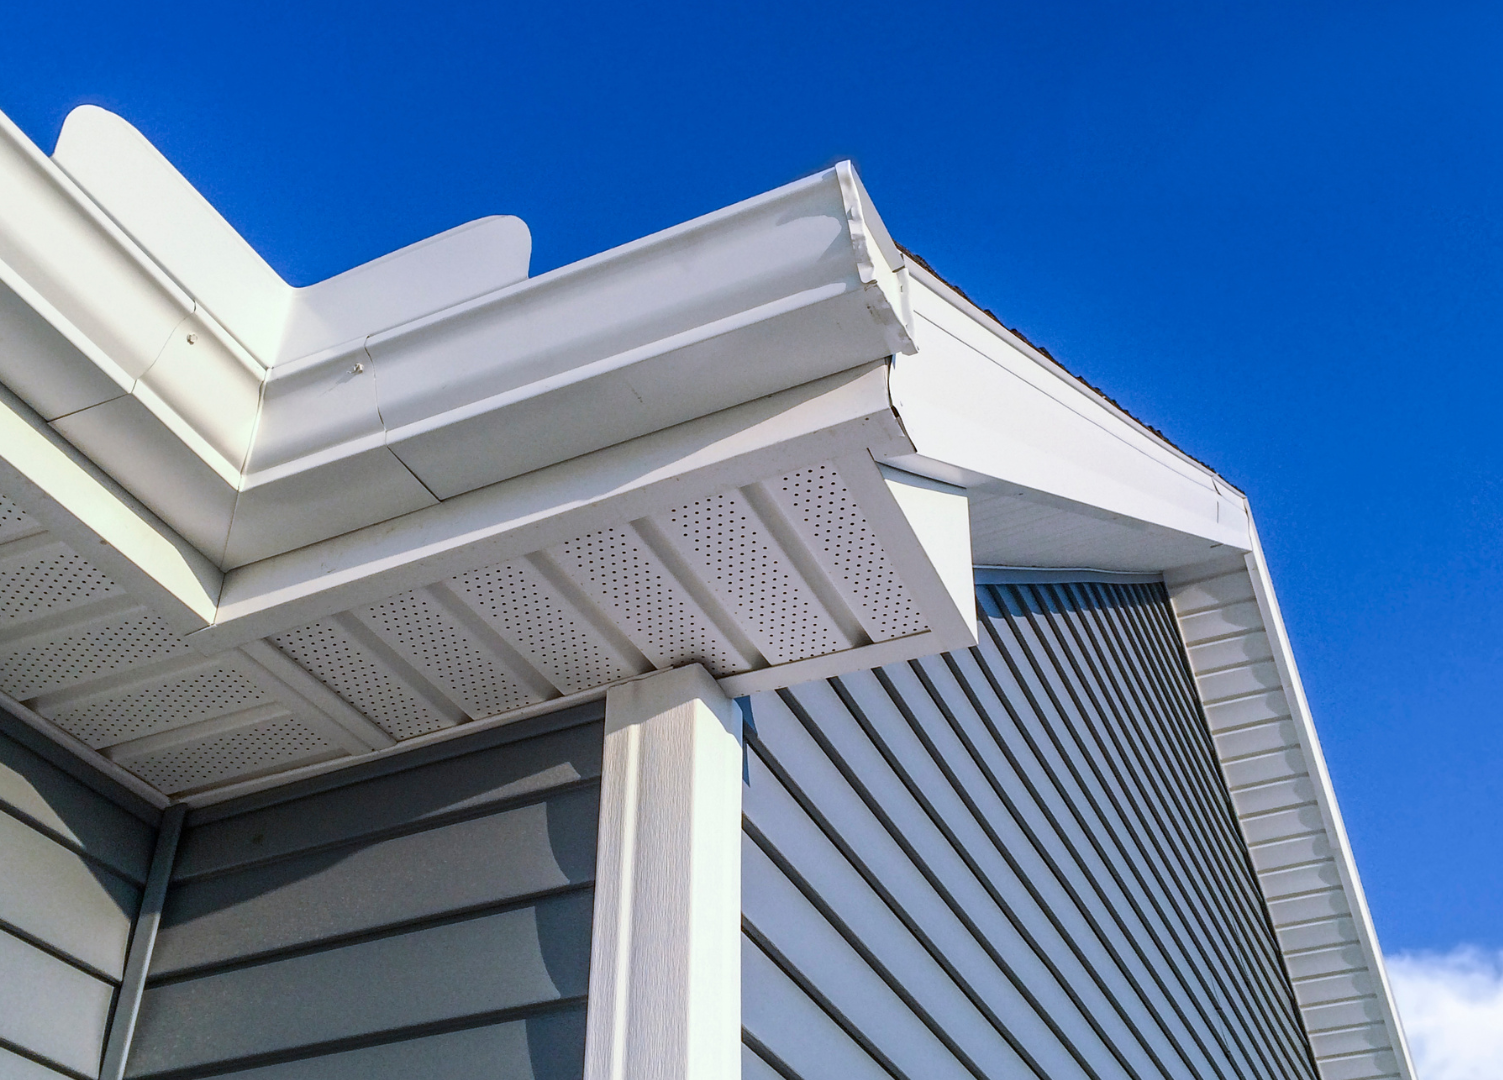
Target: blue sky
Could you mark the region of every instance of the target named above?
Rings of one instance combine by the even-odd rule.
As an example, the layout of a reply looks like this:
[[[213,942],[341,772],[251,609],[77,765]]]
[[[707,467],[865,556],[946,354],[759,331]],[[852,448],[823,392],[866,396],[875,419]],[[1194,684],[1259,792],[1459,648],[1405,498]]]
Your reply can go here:
[[[1503,948],[1503,505],[1499,346],[1503,333],[1503,7],[1481,4],[885,4],[407,5],[304,3],[14,6],[0,35],[0,108],[49,152],[68,109],[88,101],[117,111],[142,129],[290,281],[303,285],[479,215],[516,212],[532,227],[536,273],[768,189],[847,156],[854,159],[894,235],[979,301],[1250,493],[1385,949]]]

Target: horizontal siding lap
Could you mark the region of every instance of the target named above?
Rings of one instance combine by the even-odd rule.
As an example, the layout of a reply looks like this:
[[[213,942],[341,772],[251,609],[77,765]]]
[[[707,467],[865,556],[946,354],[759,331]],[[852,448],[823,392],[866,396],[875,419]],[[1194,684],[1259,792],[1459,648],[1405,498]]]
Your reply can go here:
[[[1152,906],[1141,896],[1124,893],[1106,864],[1099,861],[1081,824],[1073,820],[1062,795],[1041,776],[1034,776],[1058,826],[1043,818],[1036,823],[1035,830],[1095,917],[1095,925],[1083,924],[1080,931],[1089,941],[1099,932],[1106,934],[1119,951],[1131,953],[1129,942],[1136,941],[1146,947],[1153,969],[1145,967],[1137,956],[1126,962],[1143,987],[1155,986],[1155,970],[1181,1006],[1194,1016],[1194,995],[1175,972],[1179,954],[1158,954],[1153,944],[1157,933],[1160,941],[1167,938],[1160,922],[1151,914]],[[1174,1009],[1155,992],[1148,998],[1167,1015]],[[1174,1037],[1182,1040],[1193,1057],[1193,1040],[1178,1028]],[[1027,762],[1030,757],[1025,747],[1018,747],[1020,761]],[[1119,991],[1131,1002],[1141,991]],[[1110,972],[1118,962],[1108,958],[1102,966]],[[1068,914],[1073,904],[1057,909]]]
[[[1262,814],[1272,811],[1293,808],[1307,803],[1314,797],[1314,785],[1307,773],[1295,777],[1251,786],[1231,792],[1234,806],[1240,817]]]
[[[1323,1058],[1385,1050],[1389,1049],[1385,1031],[1381,1025],[1367,1023],[1358,1026],[1319,1033],[1312,1036],[1312,1043],[1318,1056]]]
[[[1350,1028],[1362,1025],[1381,1025],[1382,1017],[1380,1004],[1375,995],[1371,994],[1334,1002],[1312,1005],[1303,1011],[1309,1031],[1316,1034],[1327,1031]]]
[[[0,1039],[75,1072],[93,1075],[97,1070],[114,989],[109,983],[88,974],[10,934],[0,930],[0,1023]]]
[[[905,852],[816,745],[808,745],[791,726],[798,721],[769,702],[758,713],[758,731],[788,748],[781,760],[841,834],[855,839],[871,866],[881,867],[882,883],[931,939],[935,947],[1005,1020],[1033,1054],[1048,1062],[1067,1060],[1057,1040],[1011,982],[1000,973],[984,951],[984,942],[1004,949],[1020,963],[1028,962],[1027,947],[1021,943],[942,836],[935,835],[932,823],[922,820],[916,807],[883,765],[855,767],[864,782],[877,784],[871,793],[884,814],[894,814],[899,836],[907,836],[915,846]],[[875,753],[839,703],[826,698],[820,714],[827,734],[836,739],[843,752],[859,753],[864,743],[868,753]],[[824,683],[799,689],[804,704]],[[911,861],[914,848],[922,851],[926,862],[922,870]],[[847,719],[835,724],[836,709]],[[1047,974],[1037,970],[1036,977],[1047,980]]]
[[[196,1068],[234,1060],[583,995],[587,987],[589,938],[557,931],[589,922],[590,894],[568,894],[530,906],[150,988],[145,993],[129,1075]]]
[[[1233,667],[1198,677],[1197,682],[1204,703],[1208,706],[1221,702],[1283,688],[1276,666],[1270,660]]]
[[[1223,762],[1257,754],[1282,750],[1298,746],[1292,720],[1280,719],[1232,730],[1215,736],[1214,743],[1219,757]]]
[[[1294,986],[1297,999],[1302,1006],[1331,1004],[1349,999],[1372,996],[1377,992],[1376,983],[1369,972],[1361,971],[1295,981]]]
[[[1171,948],[1188,949],[1186,963],[1209,967],[1212,987],[1225,977],[1235,989],[1229,989],[1226,1005],[1235,1009],[1232,998],[1249,990],[1238,982],[1247,976],[1201,923],[1198,910],[1205,898],[1185,902],[1169,884],[1176,871],[1160,869],[1162,855],[1138,823],[1122,819],[1118,807],[1125,805],[1124,793],[1109,775],[1101,777],[1071,737],[1063,742],[1069,763],[1058,775],[1070,788],[1066,800],[1075,812],[1087,814],[1085,829],[1104,839],[1109,865],[1131,892],[1143,891],[1137,900],[1161,928],[1161,940]],[[1048,700],[1050,712],[1058,709],[1077,710],[1083,705],[1068,685],[1058,684],[1053,697],[1041,696],[1040,704]],[[1058,662],[1039,664],[1038,670],[1051,679]],[[1167,849],[1182,860],[1186,854],[1170,841]],[[1033,654],[1037,661],[1047,660],[1048,655],[1034,645]],[[1164,814],[1162,806],[1148,815],[1151,823]],[[1089,795],[1072,793],[1083,783]],[[1166,702],[1154,701],[1155,708],[1169,708]],[[1062,725],[1057,729],[1062,736],[1069,730]],[[1054,742],[1042,729],[1041,738]],[[1062,779],[1073,770],[1074,778]],[[1131,637],[1125,647],[1133,648]]]
[[[957,1037],[977,1048],[978,1055],[998,1054],[998,1037],[939,964],[881,898],[798,807],[755,757],[751,787],[759,793],[754,807],[749,807],[748,819],[765,838],[845,924],[845,929],[901,980],[900,985],[934,1015],[944,1016],[958,1027]],[[809,910],[809,902],[791,890],[787,879],[752,838],[743,841],[743,904],[747,917],[788,956],[805,957],[822,953],[792,941],[802,924],[824,923],[824,917]],[[823,961],[805,974],[828,993],[821,977],[832,968]],[[1017,1057],[1005,1049],[997,1067],[1018,1068]],[[832,946],[834,952],[849,952],[849,946]]]
[[[1311,922],[1277,930],[1277,935],[1283,949],[1290,953],[1303,950],[1337,946],[1358,941],[1355,922],[1346,916]]]
[[[1194,646],[1218,638],[1244,634],[1250,631],[1264,629],[1256,601],[1249,601],[1211,609],[1181,617],[1179,621],[1182,635],[1187,645]]]
[[[221,1080],[306,1080],[313,1075],[319,1080],[411,1080],[428,1077],[525,1077],[529,1080],[577,1080],[583,1073],[583,1056],[569,1048],[583,1046],[585,1011],[581,1004],[485,1026],[419,1037],[215,1075]]]
[[[1005,871],[998,866],[993,879],[1014,882],[1021,899],[1010,901],[1016,914],[1031,927],[1032,935],[1063,975],[1077,1000],[1075,1008],[1087,1010],[1110,1034],[1120,1052],[1135,1058],[1139,1041],[1163,1060],[1176,1058],[1175,1039],[1186,1040],[1187,1033],[1172,1021],[1173,1007],[1158,993],[1146,989],[1154,980],[1140,964],[1129,960],[1124,971],[1120,941],[1114,942],[1115,952],[1101,940],[1099,928],[1112,921],[1112,910],[1094,893],[1088,876],[1066,870],[1073,862],[1046,821],[1029,835],[1018,828],[1012,813],[988,784],[957,738],[937,717],[929,733],[981,814],[998,836],[997,851],[1011,858]],[[972,714],[951,671],[943,664],[924,660],[915,666],[926,670],[931,684],[950,704],[953,715],[971,718]],[[921,718],[928,716],[923,689],[908,671],[898,668],[892,675],[896,684],[914,683],[904,695],[910,708]],[[1027,801],[1023,784],[1011,781],[1012,772],[1004,767],[998,783],[1012,794],[1014,805]],[[1137,1065],[1151,1074],[1165,1066],[1146,1058]],[[1192,1047],[1183,1048],[1200,1069],[1210,1064],[1197,1059]],[[1065,887],[1067,876],[1074,891]]]
[[[1340,887],[1341,883],[1338,869],[1332,859],[1315,864],[1265,872],[1258,876],[1266,895],[1272,899]]]
[[[1188,648],[1187,653],[1195,672],[1205,673],[1272,660],[1273,653],[1266,634],[1260,628],[1229,638],[1219,639]]]
[[[852,1035],[850,1031],[801,990],[755,943],[742,937],[743,1026],[750,1035],[790,1067],[797,1077],[813,1080],[829,1076],[852,1080],[920,1080],[895,1069],[889,1070]]]
[[[1291,955],[1287,959],[1291,975],[1297,982],[1303,979],[1365,969],[1365,959],[1360,945],[1351,943],[1322,948]]]
[[[1224,969],[1225,956],[1206,941],[1203,930],[1192,928],[1198,920],[1191,914],[1189,926],[1185,922],[1186,914],[1175,901],[1167,901],[1162,889],[1183,876],[1172,872],[1167,876],[1153,869],[1138,884],[1150,890],[1136,901],[1155,913],[1150,916],[1161,937],[1148,936],[1155,949],[1185,950],[1170,952],[1180,972],[1196,972],[1203,979],[1209,967],[1209,981],[1201,983],[1201,992],[1211,995],[1212,1008],[1219,1012],[1231,1008],[1239,1024],[1246,1021],[1246,1013],[1237,1014],[1231,1000],[1221,988],[1223,979],[1238,980]],[[1117,609],[1109,609],[1096,620],[1109,641],[1116,639],[1109,653],[1098,660],[1135,695],[1145,697],[1147,707],[1174,722],[1175,697],[1159,698],[1166,688],[1155,680],[1153,666],[1139,670],[1144,642],[1136,636],[1130,619],[1122,614],[1130,605],[1118,601]],[[1119,823],[1104,821],[1089,827],[1092,833],[1111,840],[1108,850],[1117,849],[1111,857],[1115,872],[1126,881],[1138,879],[1131,871],[1133,856],[1119,846],[1130,833]],[[1071,795],[1065,806],[1083,810],[1088,805],[1079,795]],[[1159,672],[1174,672],[1178,669],[1172,660],[1162,661]],[[984,641],[982,649],[988,661],[992,662],[991,641]],[[1194,693],[1187,687],[1181,687],[1179,701]],[[1170,747],[1159,746],[1149,752],[1154,755],[1164,754]],[[1118,666],[1123,655],[1131,673],[1122,671]],[[1204,900],[1194,901],[1189,912],[1198,912]],[[1233,995],[1246,992],[1246,986],[1229,992]],[[1148,731],[1155,731],[1152,720],[1148,720]]]
[[[771,866],[752,854],[747,868],[754,876],[745,880],[746,919],[785,957],[797,965],[800,958],[818,957],[820,962],[799,973],[858,1028],[871,1034],[898,1068],[912,1076],[926,1075],[957,1080],[970,1074],[871,965]],[[915,977],[916,986],[903,987],[911,993],[936,990],[933,979],[924,980],[924,969],[909,968],[904,972]]]
[[[975,649],[756,697],[745,808],[743,1009],[749,1077],[1028,1075],[1028,1065],[1008,1059],[1009,1040],[1035,1060],[1039,1078],[1192,1077],[1213,1080],[1281,1080],[1314,1075],[1253,875],[1223,794],[1226,778],[1192,726],[1198,693],[1182,663],[1163,591],[1154,586],[985,586],[977,596],[990,615]],[[1313,798],[1301,755],[1289,756],[1288,710],[1270,666],[1246,575],[1225,574],[1199,584],[1199,656],[1222,670],[1223,726],[1244,749],[1244,804],[1263,814],[1267,864],[1286,874],[1311,828],[1299,816]]]
[[[7,815],[0,815],[0,856],[5,870],[0,875],[0,921],[46,944],[96,972],[114,980],[119,980],[140,893],[135,885],[84,858],[35,829]]]
[[[1204,712],[1210,729],[1216,733],[1265,721],[1286,718],[1292,714],[1282,690],[1271,690],[1206,706]]]
[[[1323,1080],[1381,1080],[1386,1077],[1397,1075],[1397,1063],[1394,1054],[1388,1050],[1322,1059],[1320,1063]]]
[[[155,829],[27,749],[0,733],[0,808],[45,830],[76,850],[95,859],[138,884],[144,883],[155,842]]]
[[[1228,784],[1233,790],[1277,780],[1289,779],[1306,774],[1306,765],[1302,752],[1297,748],[1287,748],[1222,764]]]
[[[788,1080],[787,1064],[780,1062],[776,1066],[760,1055],[748,1042],[748,1034],[743,1027],[743,1043],[741,1057],[741,1080]],[[750,1036],[751,1041],[755,1041],[755,1036]],[[771,1052],[763,1049],[763,1053]]]
[[[414,827],[448,817],[478,813],[499,802],[541,794],[561,785],[600,777],[603,730],[598,721],[363,781],[357,785],[321,792],[200,824],[190,817],[174,872],[174,880],[182,880],[313,849],[347,843],[387,830]]]
[[[1251,852],[1255,867],[1260,873],[1333,859],[1332,846],[1323,830],[1301,836],[1264,842],[1252,847]]]
[[[1259,879],[1312,1044],[1318,1056],[1322,1080],[1368,1080],[1397,1075],[1399,1067],[1389,1042],[1385,1012],[1351,913],[1336,857],[1306,764],[1272,657],[1271,643],[1257,618],[1251,574],[1236,570],[1208,581],[1175,587],[1173,604],[1190,647],[1186,652],[1207,705],[1205,711]]]
[[[973,814],[899,715],[892,699],[874,677],[863,675],[843,680],[869,719],[883,728],[894,755],[954,839],[954,850],[965,853],[967,869],[955,868],[962,886],[956,897],[971,896],[967,911],[1010,964],[1043,1013],[1049,1015],[1078,1052],[1105,1070],[1115,1063],[1107,1038],[1120,1054],[1139,1055],[1128,1033],[1100,993],[1046,923],[979,823],[997,815]],[[884,673],[914,715],[932,712],[923,704],[926,693],[910,668],[896,667]],[[1084,1020],[1079,1000],[1088,1000],[1089,1014],[1107,1029],[1103,1034]],[[1044,964],[1041,956],[1050,958],[1056,967],[1069,973],[1064,984]],[[1042,945],[1036,949],[1022,936],[1025,929]],[[1053,1041],[1040,1031],[1038,1044],[1048,1048]],[[1153,1069],[1152,1062],[1143,1057],[1135,1064],[1142,1069]],[[1005,918],[1010,910],[1015,920]]]
[[[1274,925],[1278,927],[1349,915],[1351,910],[1343,889],[1334,886],[1304,895],[1269,900],[1269,907]]]
[[[1174,608],[1183,615],[1187,615],[1208,609],[1254,600],[1255,596],[1249,576],[1239,567],[1236,571],[1177,588],[1174,597]]]
[[[383,762],[269,798],[264,794],[190,818],[152,962],[127,1076],[227,1074],[265,1080],[315,1075],[332,1078],[499,1074],[563,1080],[580,1076],[583,1054],[583,1000],[587,987],[603,729],[597,712],[578,721],[446,753],[392,770]]]
[[[222,962],[588,882],[592,880],[600,793],[591,787],[485,816],[332,851],[324,850],[241,872],[187,882],[174,889],[153,956],[153,975],[158,978],[183,969]],[[474,858],[478,852],[505,852],[506,858]]]
[[[58,1080],[68,1075],[54,1070],[35,1061],[0,1047],[0,1076],[8,1080]]]
[[[1324,820],[1318,806],[1313,803],[1307,803],[1299,806],[1258,815],[1248,815],[1241,820],[1243,832],[1250,845],[1268,841],[1301,835],[1323,828]]]

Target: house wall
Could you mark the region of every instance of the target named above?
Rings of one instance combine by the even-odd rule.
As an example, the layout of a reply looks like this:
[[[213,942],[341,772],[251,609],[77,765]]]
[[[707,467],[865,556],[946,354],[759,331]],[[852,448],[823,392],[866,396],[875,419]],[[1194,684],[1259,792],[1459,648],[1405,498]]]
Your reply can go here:
[[[0,1076],[22,1080],[97,1076],[112,1009],[155,840],[157,812],[61,752],[11,718],[0,716]]]
[[[217,1075],[260,1080],[498,1076],[560,1080],[581,1075],[597,828],[603,707],[598,704],[558,712],[192,813],[184,826],[126,1073],[128,1077]]]
[[[982,586],[980,643],[973,649],[752,698],[743,843],[743,968],[744,1076],[758,1078],[1149,1077],[1237,1080],[1314,1077],[1311,1055],[1161,585],[1078,584]]]

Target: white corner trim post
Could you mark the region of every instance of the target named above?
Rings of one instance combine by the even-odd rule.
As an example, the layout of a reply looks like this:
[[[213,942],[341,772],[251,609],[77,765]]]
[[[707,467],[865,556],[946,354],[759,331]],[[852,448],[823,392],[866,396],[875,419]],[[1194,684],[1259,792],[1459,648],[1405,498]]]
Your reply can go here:
[[[704,668],[696,663],[615,686],[607,692],[604,752],[587,1025],[585,1080],[723,1080],[740,1076],[740,973],[742,738],[740,712]]]

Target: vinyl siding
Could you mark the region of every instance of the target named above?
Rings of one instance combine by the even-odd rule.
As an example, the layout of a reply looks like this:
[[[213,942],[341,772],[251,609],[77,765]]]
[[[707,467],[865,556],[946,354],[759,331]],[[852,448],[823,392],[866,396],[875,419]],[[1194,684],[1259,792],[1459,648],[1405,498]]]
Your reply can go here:
[[[155,812],[61,754],[9,717],[0,719],[0,945],[0,1077],[97,1077],[103,1045],[155,837]]]
[[[1082,583],[982,586],[981,637],[976,648],[752,698],[743,846],[743,1005],[746,1076],[786,1078],[860,1077],[1217,1078],[1224,1080],[1313,1078],[1312,1058],[1245,843],[1241,838],[1162,586]]]
[[[603,729],[601,705],[561,712],[189,815],[176,861],[126,1075],[133,1077],[214,1075],[275,1080],[310,1077],[509,1077],[560,1080],[581,1075]]]

